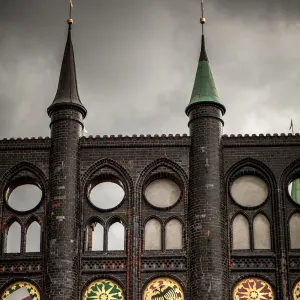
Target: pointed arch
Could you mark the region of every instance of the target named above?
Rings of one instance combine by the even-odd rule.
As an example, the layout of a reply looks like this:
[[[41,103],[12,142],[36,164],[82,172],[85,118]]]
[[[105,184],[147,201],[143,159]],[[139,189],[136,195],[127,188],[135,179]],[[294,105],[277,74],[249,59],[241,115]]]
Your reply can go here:
[[[22,237],[22,227],[21,222],[18,218],[14,217],[11,217],[6,223],[5,235],[4,252],[7,253],[21,253]]]
[[[256,176],[255,171],[258,171],[258,175],[259,173],[270,187],[270,190],[272,190],[276,187],[277,183],[276,178],[270,168],[262,162],[258,160],[249,157],[246,158],[239,161],[233,165],[227,170],[225,175],[225,179],[227,190],[228,190],[230,182],[235,179],[235,174],[238,174],[240,170],[244,168],[248,168],[247,172],[245,173],[249,173],[246,175],[251,175]]]
[[[162,250],[162,232],[163,226],[162,222],[159,218],[155,216],[148,217],[144,224],[144,250]]]
[[[263,249],[268,250],[272,248],[271,237],[271,230],[270,221],[268,217],[262,212],[257,212],[253,218],[253,235],[254,249]]]
[[[35,220],[34,219],[26,229],[26,240],[25,244],[26,246],[25,251],[26,253],[31,252],[41,252],[42,231],[42,230],[39,222]]]
[[[179,250],[183,248],[183,222],[176,217],[172,217],[167,220],[165,224],[165,246],[166,250]]]
[[[290,249],[294,250],[296,249],[300,249],[300,229],[299,231],[300,225],[300,211],[296,210],[293,214],[292,213],[289,219],[289,224],[288,229],[289,227],[290,245]]]
[[[126,239],[126,224],[123,219],[117,216],[114,216],[107,221],[107,250],[110,251],[121,250],[125,251]]]
[[[241,212],[239,212],[233,216],[232,221],[231,228],[232,226],[232,249],[235,250],[249,250],[250,248],[250,229],[249,220],[246,215]]]
[[[90,166],[83,175],[81,179],[81,181],[86,190],[87,186],[93,177],[97,176],[101,176],[101,170],[104,170],[104,173],[110,172],[110,170],[112,174],[117,176],[122,182],[126,193],[131,194],[133,190],[133,181],[131,177],[125,168],[115,161],[110,159],[101,159]]]
[[[39,183],[41,187],[41,188],[44,192],[47,188],[48,184],[48,179],[45,174],[39,167],[34,164],[27,161],[24,161],[19,163],[7,170],[1,178],[0,181],[1,190],[3,191],[3,190],[9,181],[14,179],[19,174],[23,172],[24,173],[28,172],[32,174]]]

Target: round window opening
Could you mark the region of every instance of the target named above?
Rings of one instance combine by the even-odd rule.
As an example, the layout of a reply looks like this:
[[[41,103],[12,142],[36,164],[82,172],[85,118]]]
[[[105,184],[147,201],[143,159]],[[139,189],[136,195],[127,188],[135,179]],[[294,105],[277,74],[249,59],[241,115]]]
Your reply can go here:
[[[42,192],[40,188],[34,184],[29,183],[31,184],[23,184],[15,186],[8,188],[6,195],[6,199],[9,206],[13,209],[17,211],[24,212],[34,209],[40,202],[42,198]]]
[[[117,183],[109,181],[102,181],[93,186],[93,183],[90,188],[91,188],[89,198],[92,204],[101,209],[110,209],[114,208],[120,204],[124,198],[125,193],[121,185],[121,182]]]
[[[236,202],[241,205],[247,207],[255,207],[261,204],[267,199],[268,195],[268,186],[263,180],[258,177],[252,176],[242,176],[235,180],[231,186],[230,191],[231,195]]]
[[[180,188],[174,181],[167,179],[158,179],[153,181],[146,187],[145,192],[145,196],[148,202],[152,205],[159,208],[167,208],[174,205],[179,199],[181,194],[181,192]]]
[[[300,178],[298,178],[294,180],[289,184],[288,189],[290,197],[298,204],[300,204]]]

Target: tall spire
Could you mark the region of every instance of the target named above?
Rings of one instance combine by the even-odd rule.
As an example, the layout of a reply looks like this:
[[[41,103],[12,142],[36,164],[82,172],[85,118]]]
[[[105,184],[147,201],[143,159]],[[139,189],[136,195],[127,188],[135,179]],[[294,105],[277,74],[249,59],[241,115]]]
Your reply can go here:
[[[68,21],[67,19],[68,27],[68,32],[66,44],[63,58],[61,68],[60,75],[57,92],[53,102],[48,109],[48,114],[51,115],[52,111],[59,106],[70,104],[77,107],[83,113],[83,117],[85,117],[87,112],[81,101],[78,93],[76,71],[74,53],[71,35],[73,21],[71,18],[71,12]]]
[[[202,27],[202,32],[201,49],[194,85],[189,105],[200,102],[214,102],[220,104],[220,100],[218,94],[210,67],[208,57],[206,51],[205,44],[204,29],[204,25],[206,21],[204,15],[203,0],[201,2],[202,16],[200,20]]]

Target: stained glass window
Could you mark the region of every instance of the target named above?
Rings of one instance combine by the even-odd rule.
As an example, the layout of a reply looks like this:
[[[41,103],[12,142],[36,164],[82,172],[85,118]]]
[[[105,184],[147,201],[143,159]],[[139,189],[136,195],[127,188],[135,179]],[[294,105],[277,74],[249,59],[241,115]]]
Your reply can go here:
[[[124,300],[125,298],[122,289],[117,283],[112,280],[106,279],[103,279],[92,282],[85,290],[83,297],[83,300],[92,300],[96,299],[105,300]]]
[[[19,281],[10,285],[3,293],[1,299],[4,300],[21,300],[25,299],[40,300],[40,295],[37,288],[33,285],[30,283],[23,281]]]
[[[233,299],[236,300],[275,300],[274,295],[271,286],[265,281],[259,278],[247,278],[242,280],[235,286],[233,295]]]
[[[177,300],[184,300],[184,294],[181,285],[173,279],[164,277],[160,278],[157,278],[153,280],[149,283],[144,291],[143,296],[143,300],[158,300],[162,299]]]

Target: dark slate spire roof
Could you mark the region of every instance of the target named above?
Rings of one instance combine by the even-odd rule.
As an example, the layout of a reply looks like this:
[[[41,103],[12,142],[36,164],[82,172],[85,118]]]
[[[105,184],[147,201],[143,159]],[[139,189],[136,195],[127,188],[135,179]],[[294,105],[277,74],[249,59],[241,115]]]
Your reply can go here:
[[[85,117],[87,112],[81,101],[78,93],[76,71],[74,53],[72,41],[71,36],[71,23],[69,23],[68,34],[67,40],[64,53],[61,69],[57,92],[55,98],[53,102],[48,109],[48,113],[50,116],[52,112],[56,107],[65,105],[67,104],[75,106],[83,112],[83,117]]]

